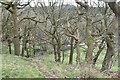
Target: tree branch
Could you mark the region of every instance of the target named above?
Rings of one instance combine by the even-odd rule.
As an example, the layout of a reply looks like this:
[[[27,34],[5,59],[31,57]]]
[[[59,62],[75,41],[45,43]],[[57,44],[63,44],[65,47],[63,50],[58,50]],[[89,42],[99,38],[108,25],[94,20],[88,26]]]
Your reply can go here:
[[[19,2],[18,6],[20,6],[16,8],[18,9],[22,9],[28,6],[31,2],[32,1],[28,1],[28,3],[26,4],[20,4]]]
[[[37,23],[42,23],[46,22],[47,19],[47,17],[45,21],[43,21],[35,20],[36,17],[26,17],[22,19],[21,18],[20,22],[27,19],[30,20],[31,20]]]
[[[86,2],[84,3],[78,0],[75,0],[76,3],[85,8],[85,9],[89,7],[89,5],[85,3],[88,3]]]

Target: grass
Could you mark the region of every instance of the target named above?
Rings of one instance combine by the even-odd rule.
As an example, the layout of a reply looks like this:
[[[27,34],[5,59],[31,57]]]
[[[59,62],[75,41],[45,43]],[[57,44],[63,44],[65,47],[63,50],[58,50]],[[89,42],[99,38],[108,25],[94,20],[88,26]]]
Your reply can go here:
[[[51,54],[47,54],[47,53],[44,55],[40,57],[28,58],[23,57],[19,56],[20,57],[10,54],[12,55],[8,54],[8,50],[5,49],[5,48],[1,51],[5,54],[0,54],[1,57],[2,55],[2,78],[54,78],[52,77],[57,78],[63,78],[65,77],[70,78],[74,78],[78,77],[83,78],[89,78],[87,77],[94,78],[109,78],[111,77],[106,75],[102,73],[101,73],[95,69],[91,68],[86,67],[88,66],[82,66],[84,65],[77,66],[75,65],[76,57],[76,50],[74,50],[74,64],[72,65],[68,65],[68,59],[69,61],[68,55],[69,57],[69,52],[68,50],[65,54],[66,56],[63,64],[61,63],[56,63],[54,60],[54,56]],[[99,68],[100,68],[102,60],[105,57],[102,55],[103,53],[102,51],[102,53],[100,56],[96,66]],[[84,60],[85,54],[83,53],[85,53],[83,48],[80,49],[81,53],[81,58],[83,62]],[[113,68],[114,70],[118,69],[116,67],[117,63]],[[101,57],[102,56],[104,57]]]
[[[104,49],[99,56],[97,62],[96,63],[96,67],[100,69],[102,67],[102,63],[104,59],[106,51]],[[117,52],[116,55],[113,57],[114,63],[111,69],[113,71],[118,71],[118,61]],[[80,56],[82,62],[84,62],[85,58],[85,48],[80,48],[81,55]],[[69,51],[66,51],[65,55],[66,55],[64,62],[65,60],[65,63],[67,63],[69,62]],[[74,49],[74,53],[73,58],[74,59],[73,62],[75,65],[76,61],[76,49]],[[95,48],[93,52],[94,52],[94,55],[97,53],[98,49],[99,48]]]
[[[6,54],[2,54],[3,58],[2,71],[2,77],[5,78],[48,78],[52,77],[61,78],[67,77],[67,78],[84,77],[97,77],[99,78],[100,76],[105,77],[109,77],[102,74],[95,70],[93,70],[89,71],[87,67],[83,69],[83,67],[79,68],[81,67],[78,68],[74,65],[63,64],[54,62],[54,59],[51,59],[51,56],[53,55],[46,55],[41,58],[42,59],[35,58],[31,59],[19,57],[12,55]],[[95,74],[97,75],[94,75]]]
[[[14,55],[2,54],[3,59],[2,62],[3,66],[2,64],[2,77],[3,77],[7,78],[5,77],[9,78],[9,77],[13,78],[26,77],[24,78],[35,77],[39,77],[40,75],[40,74],[35,67],[35,66],[30,63],[31,59],[27,59],[25,60],[24,58],[15,56]]]

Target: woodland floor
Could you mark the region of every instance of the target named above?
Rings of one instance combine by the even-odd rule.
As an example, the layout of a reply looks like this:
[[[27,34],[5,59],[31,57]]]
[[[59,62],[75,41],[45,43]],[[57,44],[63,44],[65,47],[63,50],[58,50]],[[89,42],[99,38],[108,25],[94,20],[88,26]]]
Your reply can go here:
[[[108,74],[102,73],[100,71],[101,64],[100,64],[102,60],[99,59],[97,63],[97,67],[91,68],[90,68],[86,65],[82,64],[78,66],[75,65],[75,60],[74,58],[74,63],[73,65],[69,65],[68,62],[68,57],[65,58],[65,62],[63,64],[61,63],[56,63],[54,60],[54,56],[51,54],[44,54],[43,56],[39,57],[27,58],[19,56],[19,57],[12,54],[8,54],[3,51],[4,53],[5,54],[0,54],[0,56],[2,55],[2,78],[66,78],[64,77],[69,78],[109,78],[113,77],[111,76],[106,75]],[[117,65],[116,65],[112,67],[113,72],[114,71],[117,71]],[[66,56],[68,56],[67,53]]]

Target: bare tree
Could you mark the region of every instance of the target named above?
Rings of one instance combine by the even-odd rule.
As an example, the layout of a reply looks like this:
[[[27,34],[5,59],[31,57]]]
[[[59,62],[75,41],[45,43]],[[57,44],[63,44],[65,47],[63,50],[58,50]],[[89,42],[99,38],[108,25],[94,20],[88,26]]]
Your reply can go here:
[[[17,14],[17,10],[20,9],[22,9],[26,7],[30,2],[29,3],[29,0],[27,4],[20,4],[20,1],[16,0],[14,1],[12,1],[8,2],[10,1],[4,2],[6,1],[0,1],[1,4],[5,6],[3,7],[7,8],[5,9],[9,11],[12,16],[14,24],[13,22],[13,34],[14,36],[13,41],[14,45],[15,55],[19,56],[20,54],[20,45],[19,34],[18,21],[17,16],[18,18]]]
[[[9,13],[6,12],[5,9],[3,9],[2,14],[2,15],[4,18],[2,20],[2,40],[3,42],[7,42],[9,50],[10,55],[12,52],[12,48],[11,50],[12,46],[11,47],[12,39],[12,22],[10,21],[11,17],[9,14]]]
[[[101,71],[108,70],[110,65],[110,62],[115,52],[114,51],[114,43],[113,45],[114,41],[113,39],[114,37],[113,38],[114,33],[113,30],[115,30],[113,29],[117,27],[117,23],[116,19],[113,19],[112,25],[111,23],[109,30],[108,28],[107,32],[107,36],[106,39],[107,49],[105,57],[103,62],[102,65]],[[118,4],[117,5],[116,0],[112,1],[104,0],[103,1],[107,3],[115,15],[118,19],[118,22],[120,21],[120,8]],[[118,23],[118,30],[120,25]],[[119,32],[120,31],[118,31],[118,32]]]
[[[92,62],[93,57],[93,53],[94,45],[93,46],[94,39],[92,35],[91,36],[91,31],[90,30],[92,25],[92,21],[90,15],[90,8],[88,4],[88,2],[84,2],[84,3],[80,1],[76,0],[76,3],[85,9],[85,14],[86,12],[85,18],[86,16],[86,29],[85,34],[86,32],[87,45],[88,47],[86,52],[85,61],[89,64],[93,63]]]
[[[43,15],[40,17],[46,19],[46,23],[45,21],[43,25],[41,25],[41,28],[39,28],[42,34],[43,32],[44,36],[40,38],[42,39],[41,40],[45,42],[45,44],[49,45],[48,44],[48,42],[51,46],[52,45],[54,53],[55,59],[55,61],[59,61],[60,63],[61,59],[61,49],[60,51],[63,41],[65,40],[62,40],[63,31],[61,27],[62,27],[62,26],[65,22],[65,20],[67,16],[65,8],[67,6],[64,6],[62,1],[59,2],[55,1],[56,2],[52,1],[48,1],[48,7],[44,2],[42,3],[43,2],[38,2],[36,11],[34,8],[35,13],[36,12],[38,12],[38,14]],[[39,11],[39,12],[37,11],[38,9]]]

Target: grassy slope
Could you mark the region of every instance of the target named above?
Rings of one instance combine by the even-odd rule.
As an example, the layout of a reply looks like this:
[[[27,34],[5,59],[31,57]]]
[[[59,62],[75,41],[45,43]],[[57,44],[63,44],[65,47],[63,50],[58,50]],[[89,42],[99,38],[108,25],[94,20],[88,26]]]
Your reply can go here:
[[[0,54],[0,56],[2,55],[2,77],[6,77],[21,78],[27,78],[31,77],[38,78],[55,77],[57,78],[58,77],[62,78],[65,77],[73,78],[78,77],[90,77],[94,78],[92,77],[99,78],[105,78],[109,76],[105,76],[107,75],[101,73],[95,69],[88,69],[90,68],[83,66],[85,65],[77,66],[77,67],[74,65],[68,65],[68,62],[69,58],[67,56],[69,56],[69,54],[66,54],[70,52],[69,51],[64,55],[66,55],[65,59],[63,64],[59,63],[56,63],[54,60],[53,55],[46,54],[43,56],[39,58],[30,58],[20,57],[13,55],[5,54]],[[97,67],[99,68],[101,67],[101,63],[104,57],[103,53],[102,53],[97,63]],[[84,53],[84,49],[81,49],[81,59],[84,60],[84,56],[86,56],[82,53]],[[3,48],[3,53],[8,53],[8,50],[4,49]],[[117,70],[117,64],[111,69],[116,70]],[[75,64],[75,59],[76,55],[75,53],[74,55],[74,62]],[[74,52],[76,53],[76,51]]]
[[[39,73],[34,67],[36,66],[32,65],[31,67],[31,62],[30,64],[31,59],[27,59],[20,57],[19,57],[12,55],[2,54],[2,77],[14,77],[12,78],[16,77],[14,78],[23,77],[37,77],[42,75],[39,75]]]
[[[97,78],[104,77],[108,77],[100,73],[94,69],[90,69],[89,71],[89,68],[81,66],[82,67],[75,67],[75,65],[70,65],[57,63],[53,60],[51,55],[46,55],[40,58],[41,59],[37,58],[32,58],[34,59],[30,58],[29,59],[27,58],[19,57],[12,55],[2,54],[3,58],[2,71],[2,77],[21,78],[27,78],[31,77],[32,79],[32,77],[36,78],[53,77],[62,77],[60,78],[65,77],[71,77],[69,78],[78,77],[99,77]]]

